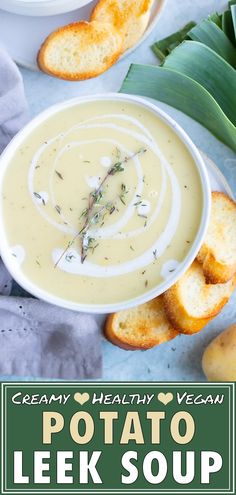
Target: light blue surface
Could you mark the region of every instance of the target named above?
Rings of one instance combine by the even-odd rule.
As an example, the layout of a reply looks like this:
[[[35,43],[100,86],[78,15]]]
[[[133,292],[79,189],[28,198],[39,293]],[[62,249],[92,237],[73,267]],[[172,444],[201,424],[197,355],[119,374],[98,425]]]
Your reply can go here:
[[[22,69],[26,92],[32,117],[51,105],[76,96],[113,91],[118,91],[131,62],[156,64],[156,59],[149,47],[155,41],[177,30],[190,20],[198,21],[215,10],[219,11],[226,6],[226,2],[221,0],[168,0],[160,21],[155,30],[148,39],[138,49],[99,78],[81,82],[69,82],[57,80],[43,74]],[[201,358],[203,350],[211,339],[228,325],[236,321],[236,293],[223,311],[206,329],[196,336],[180,336],[166,344],[148,351],[128,352],[115,347],[104,341],[103,349],[104,365],[103,380],[150,380],[167,381],[182,380],[195,381],[204,379],[201,369]],[[203,150],[217,164],[227,177],[232,189],[236,192],[236,159],[235,154],[218,141],[206,130],[198,124],[176,110],[161,103],[158,105],[167,111],[188,133],[197,146]]]

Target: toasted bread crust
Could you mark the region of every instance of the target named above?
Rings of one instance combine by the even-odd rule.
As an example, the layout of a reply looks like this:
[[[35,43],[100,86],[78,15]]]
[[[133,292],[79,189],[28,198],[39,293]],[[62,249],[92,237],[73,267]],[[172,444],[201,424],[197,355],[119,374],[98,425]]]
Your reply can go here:
[[[236,265],[224,265],[217,261],[213,253],[210,252],[209,251],[205,257],[201,256],[201,250],[196,259],[201,263],[202,263],[203,269],[204,274],[206,278],[206,282],[209,284],[221,284],[226,283],[231,280],[236,272]]]
[[[234,207],[236,206],[236,204],[234,200],[227,194],[221,191],[212,191],[212,198],[215,199],[220,198],[218,199],[223,198],[230,204]]]
[[[153,0],[100,0],[93,9],[90,19],[99,21],[100,22],[109,22],[119,31],[123,38],[123,52],[136,44],[143,34],[148,24]]]
[[[164,295],[164,306],[166,314],[170,322],[176,330],[180,333],[189,334],[193,334],[198,332],[204,328],[221,310],[228,301],[229,298],[225,298],[221,305],[213,309],[211,315],[209,313],[209,316],[204,318],[197,318],[193,317],[186,312],[186,310],[179,300],[178,295],[174,287],[173,290],[169,289]]]
[[[120,4],[119,0],[99,0],[93,9],[91,13],[90,20],[100,20],[103,13],[108,17],[110,22],[119,30],[119,29],[123,28],[124,24],[135,15],[142,16],[148,12],[152,3],[152,0],[142,0],[139,6],[136,0],[127,1],[125,6]]]
[[[122,52],[122,39],[118,32],[114,28],[107,24],[102,24],[95,22],[90,23],[86,21],[79,21],[81,22],[72,23],[56,30],[48,36],[42,45],[38,53],[37,62],[40,69],[50,75],[61,79],[75,81],[84,80],[98,76],[110,68],[117,60]],[[48,50],[52,45],[52,43],[63,38],[65,34],[71,33],[74,36],[79,33],[82,45],[81,49],[81,53],[85,50],[88,43],[89,42],[95,45],[102,42],[104,40],[109,36],[109,32],[113,34],[117,37],[117,48],[106,57],[106,62],[103,66],[99,67],[95,64],[93,70],[86,70],[75,72],[71,72],[60,70],[50,67],[47,61],[47,56]]]
[[[225,286],[225,295],[216,303],[202,316],[198,317],[189,313],[184,304],[181,294],[181,287],[185,282],[185,276],[184,276],[167,291],[163,295],[163,303],[167,317],[172,325],[178,332],[188,334],[193,334],[198,332],[203,329],[205,325],[209,323],[214,317],[218,315],[229,299],[236,286],[236,275],[232,280],[230,285]],[[208,294],[211,287],[215,287],[216,284],[206,284],[202,286],[201,295],[201,299],[203,300],[207,299]],[[194,261],[187,273],[187,274],[196,269],[198,262]]]
[[[105,337],[112,343],[117,346],[123,349],[124,350],[140,350],[140,348],[138,347],[132,346],[127,343],[122,341],[118,339],[113,330],[116,317],[116,313],[115,313],[108,315],[108,316],[105,323],[104,332]]]
[[[104,332],[107,339],[115,345],[127,350],[146,350],[175,338],[178,334],[178,332],[172,328],[165,315],[163,306],[162,297],[159,297],[145,304],[131,310],[112,314],[108,316],[105,323]],[[133,327],[131,328],[129,320],[132,316]]]
[[[236,272],[236,262],[232,264],[228,264],[224,263],[217,258],[217,254],[207,243],[207,238],[201,248],[197,256],[197,260],[201,263],[203,267],[203,271],[206,278],[207,283],[212,284],[216,284],[227,283],[233,277]],[[222,192],[214,191],[212,194],[212,201],[222,200],[223,199],[229,210],[229,216],[233,209],[236,211],[236,203],[228,196]],[[219,225],[219,231],[224,237],[224,228]],[[235,225],[235,237],[236,235],[236,223]],[[222,242],[224,242],[224,238],[222,238]]]

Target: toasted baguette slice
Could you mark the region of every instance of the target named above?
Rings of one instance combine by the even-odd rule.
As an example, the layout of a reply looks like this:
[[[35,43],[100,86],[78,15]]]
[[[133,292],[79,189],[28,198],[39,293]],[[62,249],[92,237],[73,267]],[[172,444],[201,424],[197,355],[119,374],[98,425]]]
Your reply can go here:
[[[197,256],[198,261],[203,265],[203,271],[208,283],[224,283],[230,280],[236,272],[236,203],[225,194],[221,192],[212,192],[212,206],[210,223],[205,241]]]
[[[129,310],[125,310],[120,312],[109,315],[106,321],[104,332],[108,340],[109,340],[114,344],[126,350],[145,350],[175,338],[178,333],[171,326],[166,317],[161,296],[160,296],[149,302]]]
[[[164,293],[163,297],[166,314],[170,322],[175,329],[182,333],[191,334],[198,332],[210,321],[217,315],[228,301],[236,285],[236,276],[225,284],[206,284],[202,266],[195,260],[192,265],[176,284]]]
[[[56,77],[68,80],[82,80],[95,77],[107,70],[118,58],[122,50],[122,37],[112,25],[99,23],[95,21],[90,23],[83,21],[62,27],[50,34],[43,44],[38,55],[38,66],[45,72]]]
[[[92,11],[91,20],[95,20],[101,22],[109,22],[122,34],[123,40],[123,51],[124,51],[136,44],[146,30],[150,17],[151,7],[154,0],[100,0]]]

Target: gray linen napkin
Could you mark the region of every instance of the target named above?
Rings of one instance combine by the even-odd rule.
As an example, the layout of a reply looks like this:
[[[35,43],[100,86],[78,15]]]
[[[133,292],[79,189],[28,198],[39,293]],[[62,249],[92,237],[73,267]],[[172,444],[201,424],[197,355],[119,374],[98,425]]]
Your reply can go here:
[[[21,76],[17,68],[4,49],[0,45],[0,153],[19,129],[27,122],[28,116],[27,105],[24,93],[24,90]]]
[[[45,378],[65,378],[69,379],[88,378],[99,378],[101,369],[100,344],[100,338],[94,317],[59,308],[36,299],[1,296],[0,301],[0,373],[5,375],[38,376]]]
[[[16,286],[0,258],[0,374],[32,377],[74,379],[97,378],[101,376],[101,339],[96,317],[63,309],[29,297],[12,297],[11,293],[17,294],[21,292]],[[19,129],[27,122],[28,112],[21,75],[15,65],[0,45],[0,153]]]

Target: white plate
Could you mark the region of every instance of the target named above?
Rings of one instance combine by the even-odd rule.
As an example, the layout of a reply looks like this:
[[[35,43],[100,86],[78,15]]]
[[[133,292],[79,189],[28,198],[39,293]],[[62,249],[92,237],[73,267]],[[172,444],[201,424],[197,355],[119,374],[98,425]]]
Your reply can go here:
[[[22,15],[33,16],[45,16],[60,14],[72,11],[81,7],[91,2],[91,0],[0,0],[0,9],[6,10],[6,11]]]
[[[78,9],[91,2],[93,0],[0,0],[0,9],[13,13],[22,15],[33,16],[46,16],[60,14]]]
[[[210,182],[211,187],[212,191],[218,191],[226,193],[229,196],[233,199],[235,199],[234,196],[233,192],[227,181],[227,180],[223,174],[214,162],[204,153],[200,150],[199,150],[205,162],[209,176]]]
[[[74,11],[59,15],[39,17],[26,16],[13,14],[0,9],[0,40],[5,46],[13,59],[20,65],[32,70],[38,70],[36,59],[39,48],[46,37],[54,30],[60,26],[83,19],[89,19],[90,12],[97,2],[97,0],[93,0],[91,3]],[[155,0],[153,6],[149,24],[141,40],[133,47],[125,52],[121,58],[125,57],[135,49],[152,31],[155,27],[159,19],[160,15],[167,0]]]

